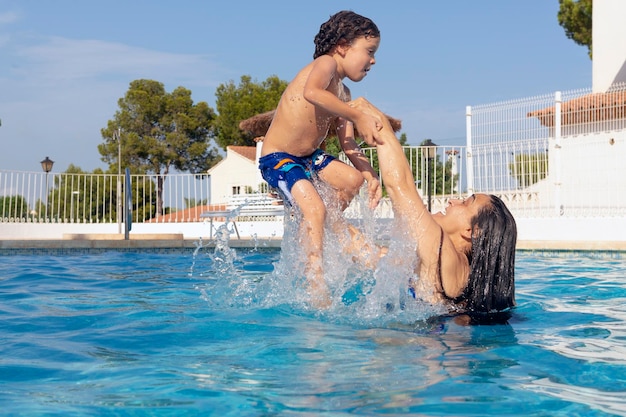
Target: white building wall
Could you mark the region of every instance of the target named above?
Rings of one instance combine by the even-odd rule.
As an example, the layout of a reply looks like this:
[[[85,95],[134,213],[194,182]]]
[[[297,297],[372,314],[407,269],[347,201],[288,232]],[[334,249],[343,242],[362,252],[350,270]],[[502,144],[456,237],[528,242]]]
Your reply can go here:
[[[593,0],[593,25],[592,29],[593,49],[592,74],[593,92],[605,92],[614,82],[626,82],[626,26],[624,22],[626,18],[626,0]]]
[[[80,223],[62,224],[22,223],[9,223],[1,225],[0,234],[0,247],[3,247],[2,241],[6,241],[9,248],[12,241],[29,240],[69,240],[76,239],[81,240],[80,236],[88,236],[82,240],[117,239],[124,239],[124,231],[118,233],[117,224],[90,224]],[[129,239],[135,239],[139,236],[146,238],[152,235],[154,239],[173,239],[170,237],[157,236],[162,235],[180,234],[185,239],[205,239],[215,236],[215,231],[224,224],[223,220],[212,222],[208,220],[202,222],[143,223],[133,224],[129,235]],[[274,221],[236,221],[237,231],[242,239],[250,239],[254,238],[280,240],[284,232],[284,220],[279,217]],[[231,239],[235,240],[238,238],[231,222],[228,226]]]
[[[209,171],[211,178],[210,204],[214,204],[227,203],[229,196],[233,195],[233,187],[240,187],[240,192],[245,194],[247,185],[256,191],[257,186],[258,170],[256,164],[252,161],[235,152],[228,150],[227,157]]]
[[[624,232],[626,225],[626,217],[586,218],[516,218],[518,233],[518,246],[522,248],[549,249],[585,249],[626,250],[626,238]],[[102,235],[88,239],[112,239],[117,233],[117,226],[113,224],[58,224],[12,223],[3,225],[0,234],[0,248],[22,247],[19,241],[36,240],[51,240],[46,245],[45,241],[42,247],[55,247],[54,240],[65,240],[80,239],[80,235]],[[190,223],[154,223],[134,224],[130,235],[130,239],[136,239],[138,234],[147,239],[152,234],[154,239],[164,239],[158,234],[181,234],[184,239],[210,239],[212,226],[214,231],[224,223],[216,222],[212,225],[207,221]],[[242,239],[247,239],[254,246],[257,239],[281,240],[284,232],[284,224],[282,218],[275,221],[261,222],[237,222],[237,229]],[[238,240],[232,226],[229,226],[231,243]],[[266,245],[261,242],[258,246],[262,247]]]
[[[626,153],[626,130],[616,132],[596,132],[585,137],[570,137],[562,140],[563,190],[564,199],[563,204],[576,205],[584,205],[589,200],[601,202],[604,207],[626,206],[626,194],[619,190],[626,190],[626,173],[624,157]],[[585,182],[588,186],[584,194],[577,186]],[[567,181],[570,177],[574,181]]]

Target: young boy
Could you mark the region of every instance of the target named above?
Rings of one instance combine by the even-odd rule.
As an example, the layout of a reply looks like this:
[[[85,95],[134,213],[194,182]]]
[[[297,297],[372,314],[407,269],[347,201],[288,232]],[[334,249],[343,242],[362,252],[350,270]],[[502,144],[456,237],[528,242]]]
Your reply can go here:
[[[378,118],[349,106],[347,102],[351,100],[350,90],[341,82],[345,77],[355,82],[360,82],[375,63],[375,54],[380,44],[380,33],[376,25],[369,19],[350,11],[340,11],[322,25],[314,40],[315,46],[314,60],[301,70],[290,83],[282,95],[272,122],[264,138],[259,167],[265,180],[282,193],[285,200],[299,208],[308,240],[304,245],[307,256],[306,274],[309,294],[314,304],[321,307],[329,305],[330,300],[322,269],[322,248],[326,208],[312,181],[312,177],[321,179],[336,191],[342,209],[346,208],[366,179],[368,185],[370,205],[374,209],[382,195],[381,186],[377,175],[361,151],[354,138],[354,124],[365,142],[372,147],[380,140],[379,131],[382,127],[382,121]],[[337,134],[342,149],[352,163],[354,168],[325,153],[319,148],[332,123],[337,126]]]

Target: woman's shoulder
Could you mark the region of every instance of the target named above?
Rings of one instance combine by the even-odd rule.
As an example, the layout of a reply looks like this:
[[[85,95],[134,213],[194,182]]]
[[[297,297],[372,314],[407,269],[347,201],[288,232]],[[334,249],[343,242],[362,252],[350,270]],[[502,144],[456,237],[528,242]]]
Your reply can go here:
[[[442,244],[440,264],[441,271],[440,278],[442,290],[446,297],[452,299],[459,297],[468,285],[470,270],[469,260],[465,254],[458,251],[455,245],[448,239],[444,238]]]

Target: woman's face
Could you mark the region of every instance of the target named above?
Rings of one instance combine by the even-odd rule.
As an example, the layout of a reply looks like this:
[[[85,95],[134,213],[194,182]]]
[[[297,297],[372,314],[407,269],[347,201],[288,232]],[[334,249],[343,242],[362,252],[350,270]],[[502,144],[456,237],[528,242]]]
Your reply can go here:
[[[471,228],[471,221],[478,213],[481,209],[491,204],[490,197],[485,194],[474,194],[464,199],[451,199],[444,213],[437,213],[433,216],[436,220],[448,234],[467,231]]]

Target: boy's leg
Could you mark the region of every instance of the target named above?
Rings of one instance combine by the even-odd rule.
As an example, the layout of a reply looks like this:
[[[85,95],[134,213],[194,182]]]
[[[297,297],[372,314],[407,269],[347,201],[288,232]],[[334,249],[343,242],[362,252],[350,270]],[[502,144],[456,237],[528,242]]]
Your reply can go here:
[[[330,304],[330,297],[328,288],[323,275],[323,261],[322,257],[323,249],[324,225],[326,213],[325,205],[311,181],[307,180],[299,180],[292,186],[291,193],[294,201],[299,208],[302,214],[302,219],[301,230],[305,230],[307,241],[303,242],[307,258],[306,275],[309,287],[309,292],[312,298],[313,303],[319,307],[328,307]]]
[[[332,160],[325,168],[318,172],[320,179],[336,190],[340,203],[341,211],[345,210],[359,191],[364,181],[363,175],[356,169],[338,160]]]

